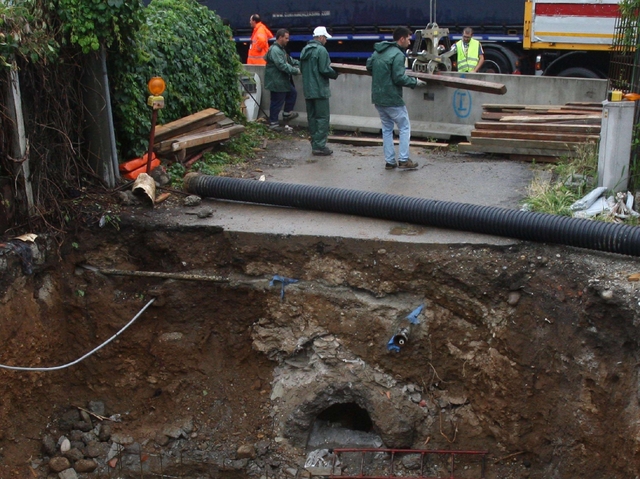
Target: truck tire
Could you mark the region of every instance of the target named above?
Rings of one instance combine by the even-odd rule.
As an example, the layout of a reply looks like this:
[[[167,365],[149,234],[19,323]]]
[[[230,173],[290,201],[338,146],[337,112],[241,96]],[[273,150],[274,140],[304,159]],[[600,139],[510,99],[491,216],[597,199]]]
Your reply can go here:
[[[514,67],[507,55],[498,49],[485,47],[484,52],[485,60],[479,72],[486,73],[493,73],[510,74],[514,71]]]
[[[603,78],[595,72],[586,68],[582,67],[571,67],[566,69],[559,72],[556,76],[563,77],[585,78],[600,79]]]

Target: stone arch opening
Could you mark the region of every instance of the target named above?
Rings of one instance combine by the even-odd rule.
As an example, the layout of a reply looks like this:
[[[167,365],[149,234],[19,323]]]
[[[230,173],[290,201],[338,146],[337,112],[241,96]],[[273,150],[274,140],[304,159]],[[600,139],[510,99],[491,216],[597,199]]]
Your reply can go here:
[[[318,415],[316,420],[325,422],[333,427],[341,427],[357,431],[370,432],[373,430],[373,423],[369,414],[366,410],[353,402],[345,403],[334,404],[327,408]]]
[[[354,402],[345,402],[343,403],[335,403],[324,409],[317,415],[312,424],[307,445],[307,449],[343,447],[379,447],[383,444],[380,436],[374,431],[374,424],[368,411]]]

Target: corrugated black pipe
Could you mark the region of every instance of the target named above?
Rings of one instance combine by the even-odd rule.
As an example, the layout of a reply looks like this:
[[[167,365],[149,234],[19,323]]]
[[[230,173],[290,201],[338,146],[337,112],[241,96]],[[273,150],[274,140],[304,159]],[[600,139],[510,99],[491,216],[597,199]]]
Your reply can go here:
[[[205,197],[282,206],[363,216],[507,237],[531,241],[561,244],[640,257],[640,227],[582,219],[487,206],[482,206],[362,191],[304,185],[269,182],[193,174],[188,174],[184,181],[185,191]]]

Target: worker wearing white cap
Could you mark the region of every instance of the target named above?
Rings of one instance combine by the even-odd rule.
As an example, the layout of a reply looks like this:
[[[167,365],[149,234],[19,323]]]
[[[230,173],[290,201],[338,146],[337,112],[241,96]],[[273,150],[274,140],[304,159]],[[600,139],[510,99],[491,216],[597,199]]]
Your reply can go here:
[[[337,79],[338,73],[330,67],[331,61],[328,53],[324,45],[328,39],[332,38],[324,26],[317,26],[313,32],[313,38],[303,49],[300,55],[300,64],[303,80],[303,85],[306,105],[308,126],[313,155],[326,156],[330,155],[334,152],[326,146],[329,131],[330,119],[330,111],[329,102],[330,94],[329,79]]]

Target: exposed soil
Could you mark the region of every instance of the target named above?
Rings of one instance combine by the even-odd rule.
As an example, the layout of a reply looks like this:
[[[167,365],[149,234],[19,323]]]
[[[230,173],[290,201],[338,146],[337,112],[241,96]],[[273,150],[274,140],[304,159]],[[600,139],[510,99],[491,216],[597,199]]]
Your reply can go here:
[[[51,472],[52,457],[67,456],[70,465],[92,460],[98,468],[78,477],[309,477],[304,466],[310,434],[320,416],[337,428],[354,429],[349,413],[321,416],[334,405],[356,405],[369,414],[373,433],[388,447],[488,451],[486,478],[626,478],[640,475],[638,302],[636,284],[627,278],[639,268],[636,260],[564,247],[530,244],[514,246],[416,245],[308,237],[291,239],[223,232],[213,228],[160,227],[129,221],[124,208],[120,231],[100,229],[85,231],[63,245],[58,259],[55,249],[40,237],[34,245],[34,273],[23,274],[20,259],[9,250],[0,255],[0,364],[37,367],[56,366],[73,361],[113,336],[153,298],[157,299],[130,328],[92,356],[69,368],[48,372],[0,371],[0,478],[58,477]],[[422,303],[425,307],[399,354],[386,347],[404,317]],[[456,458],[456,477],[480,477],[479,462]],[[173,279],[115,274],[113,270],[172,273]],[[57,440],[64,434],[82,457],[62,454]],[[431,474],[447,475],[447,457],[430,462]],[[106,407],[100,418],[80,414],[78,406],[91,412],[97,401]],[[281,283],[269,284],[274,275],[300,280],[281,289]],[[416,476],[415,464],[406,459],[396,470]],[[107,451],[121,443],[113,462]],[[356,472],[346,458],[344,474]]]

